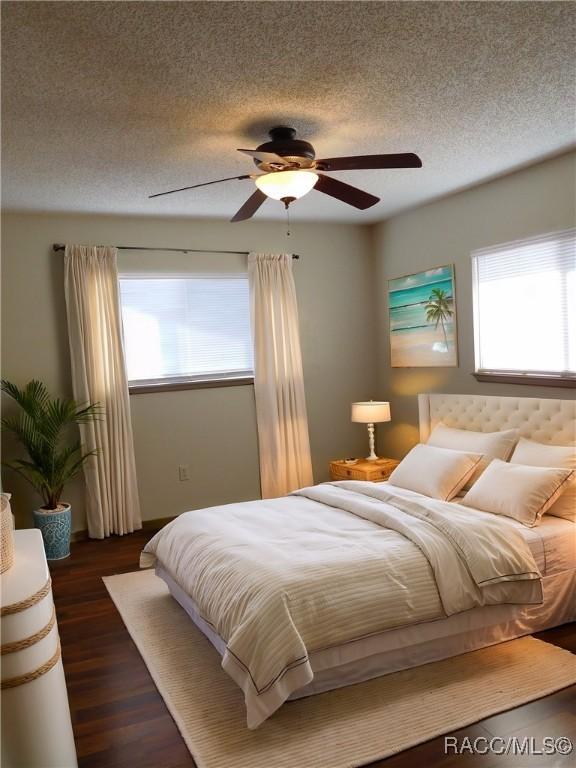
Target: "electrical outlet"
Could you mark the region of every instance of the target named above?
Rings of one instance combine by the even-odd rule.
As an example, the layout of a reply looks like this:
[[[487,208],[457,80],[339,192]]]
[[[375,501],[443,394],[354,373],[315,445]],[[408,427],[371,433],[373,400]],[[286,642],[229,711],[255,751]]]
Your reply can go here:
[[[179,479],[181,481],[187,481],[190,479],[189,476],[189,466],[187,465],[179,465],[178,469]]]

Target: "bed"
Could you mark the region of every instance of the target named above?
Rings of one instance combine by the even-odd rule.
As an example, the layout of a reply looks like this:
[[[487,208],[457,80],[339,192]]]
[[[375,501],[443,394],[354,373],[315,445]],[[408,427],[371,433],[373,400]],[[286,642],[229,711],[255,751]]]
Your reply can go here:
[[[283,499],[238,504],[186,513],[161,531],[144,549],[142,566],[152,565],[185,611],[222,657],[222,666],[244,691],[249,728],[257,727],[286,701],[327,691],[553,627],[576,619],[576,522],[545,514],[539,526],[529,529],[517,521],[463,508],[459,499],[438,502],[389,485],[346,481],[307,488]],[[433,394],[419,396],[420,438],[424,442],[436,425],[489,432],[516,428],[523,437],[543,443],[571,445],[576,431],[576,402],[562,400]],[[483,559],[477,555],[484,550],[489,554]]]

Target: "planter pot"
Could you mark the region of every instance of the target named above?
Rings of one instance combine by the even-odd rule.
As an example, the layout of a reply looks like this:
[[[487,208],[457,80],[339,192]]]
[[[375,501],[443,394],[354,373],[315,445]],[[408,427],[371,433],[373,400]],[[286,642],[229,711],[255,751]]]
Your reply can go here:
[[[71,505],[62,502],[57,510],[50,510],[40,509],[33,512],[35,527],[41,531],[47,560],[58,560],[67,558],[70,554],[71,518]]]

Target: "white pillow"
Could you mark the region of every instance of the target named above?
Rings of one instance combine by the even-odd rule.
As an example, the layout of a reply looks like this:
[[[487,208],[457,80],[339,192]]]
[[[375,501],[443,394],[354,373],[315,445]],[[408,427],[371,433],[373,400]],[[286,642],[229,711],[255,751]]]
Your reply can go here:
[[[390,476],[388,482],[393,485],[407,489],[436,499],[449,500],[457,494],[477,467],[482,459],[482,455],[478,454],[452,450],[418,443],[403,459]]]
[[[555,467],[569,469],[576,469],[576,445],[561,446],[538,443],[521,437],[510,460],[510,463],[544,467]],[[546,510],[547,514],[561,517],[576,523],[576,475],[569,484],[566,490],[554,504]]]
[[[542,515],[566,489],[575,472],[568,469],[529,466],[504,462],[498,459],[494,459],[471,489],[462,500],[460,504],[488,512],[508,516],[529,527],[537,525]]]
[[[497,432],[480,432],[448,427],[440,422],[433,430],[427,442],[430,445],[457,450],[483,454],[483,459],[466,484],[465,489],[469,489],[474,484],[493,458],[497,458],[505,461],[508,460],[518,439],[518,430],[513,429]]]

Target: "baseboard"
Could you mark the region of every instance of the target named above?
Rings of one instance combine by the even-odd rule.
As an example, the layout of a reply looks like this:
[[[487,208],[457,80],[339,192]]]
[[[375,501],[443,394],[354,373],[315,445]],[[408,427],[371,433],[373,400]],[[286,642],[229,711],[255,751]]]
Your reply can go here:
[[[142,521],[142,529],[146,531],[155,531],[159,530],[178,516],[171,516],[173,517],[155,518],[157,519],[145,520]]]
[[[155,532],[173,520],[175,516],[173,517],[168,517],[145,520],[142,521],[142,530]],[[85,528],[81,530],[71,533],[71,542],[75,543],[89,539],[88,532]]]

